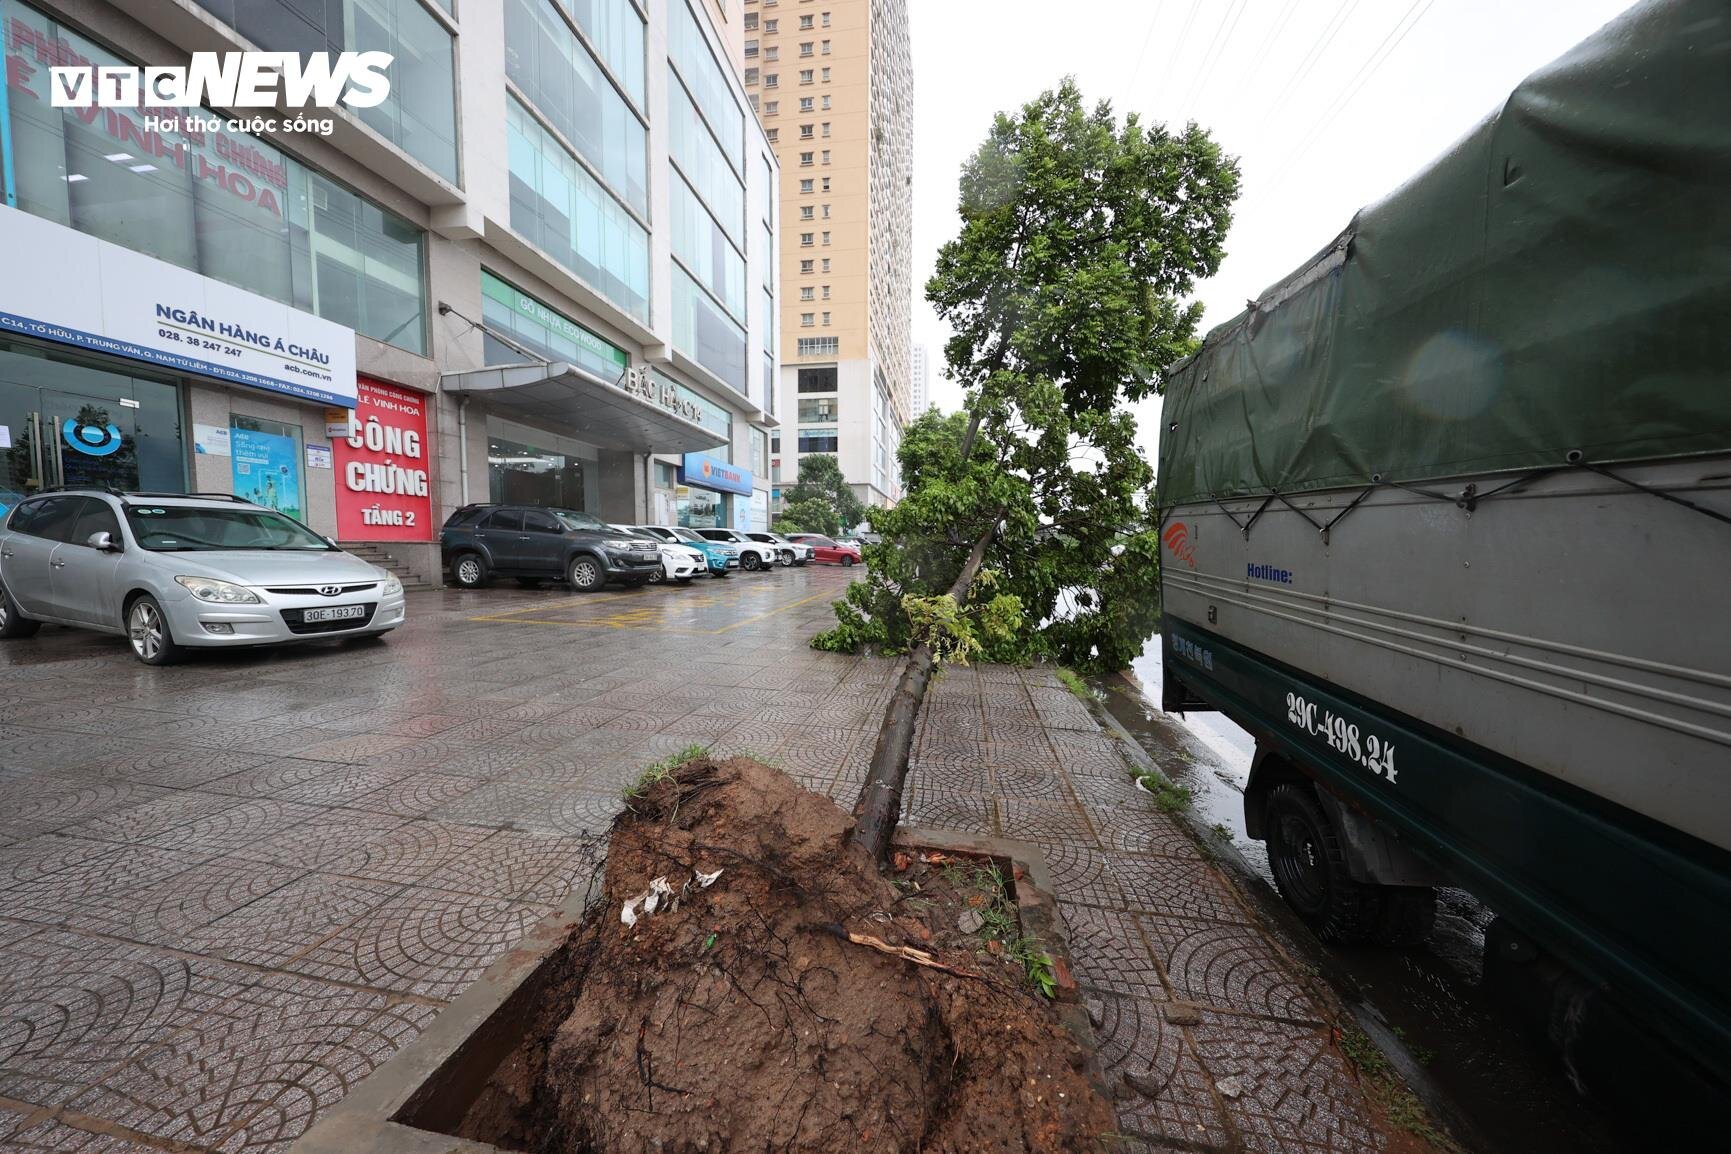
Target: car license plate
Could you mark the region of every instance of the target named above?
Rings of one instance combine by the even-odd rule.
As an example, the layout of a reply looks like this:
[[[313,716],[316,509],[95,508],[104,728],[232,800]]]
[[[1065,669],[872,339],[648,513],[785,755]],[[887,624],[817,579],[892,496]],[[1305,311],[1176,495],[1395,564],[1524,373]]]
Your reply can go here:
[[[364,618],[367,612],[366,607],[357,605],[307,609],[303,613],[303,622],[310,623]]]

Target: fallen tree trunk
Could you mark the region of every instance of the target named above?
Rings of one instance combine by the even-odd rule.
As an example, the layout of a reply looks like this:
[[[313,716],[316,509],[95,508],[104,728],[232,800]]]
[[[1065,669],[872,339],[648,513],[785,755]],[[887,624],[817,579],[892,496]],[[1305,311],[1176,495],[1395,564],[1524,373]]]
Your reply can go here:
[[[855,809],[857,817],[851,836],[852,843],[866,850],[875,860],[884,861],[899,818],[918,715],[930,683],[935,664],[931,647],[923,641],[911,647],[896,689],[887,706],[865,782]],[[996,529],[995,523],[980,535],[949,592],[959,606],[965,603]],[[971,442],[979,417],[974,417],[966,444]]]

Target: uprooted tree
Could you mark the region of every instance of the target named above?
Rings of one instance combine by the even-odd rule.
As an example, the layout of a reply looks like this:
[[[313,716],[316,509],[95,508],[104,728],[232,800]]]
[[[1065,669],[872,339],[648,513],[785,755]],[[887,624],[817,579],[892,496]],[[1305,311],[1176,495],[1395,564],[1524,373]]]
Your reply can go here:
[[[837,604],[838,624],[813,644],[842,651],[872,643],[907,655],[885,715],[858,805],[851,840],[882,860],[899,815],[915,724],[935,667],[944,660],[1058,658],[1081,666],[1121,666],[1136,652],[1153,621],[1157,551],[1149,491],[1153,473],[1135,446],[1135,420],[1123,406],[1159,388],[1162,370],[1193,350],[1201,307],[1179,303],[1198,279],[1216,271],[1238,186],[1237,165],[1194,123],[1177,135],[1129,116],[1120,124],[1104,102],[1088,110],[1072,80],[1010,114],[1001,114],[961,174],[958,235],[942,247],[926,296],[955,333],[945,347],[949,373],[967,392],[963,414],[921,417],[905,434],[901,453],[905,497],[873,522],[885,544],[867,547],[868,577]]]

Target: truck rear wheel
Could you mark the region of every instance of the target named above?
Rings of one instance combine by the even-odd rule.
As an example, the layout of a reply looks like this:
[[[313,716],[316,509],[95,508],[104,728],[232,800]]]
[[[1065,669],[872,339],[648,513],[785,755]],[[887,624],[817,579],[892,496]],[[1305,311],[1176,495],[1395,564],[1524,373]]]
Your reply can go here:
[[[1284,783],[1273,788],[1267,796],[1264,822],[1271,870],[1283,899],[1324,939],[1343,942],[1359,942],[1378,937],[1382,915],[1381,887],[1353,881],[1335,829],[1306,786]]]

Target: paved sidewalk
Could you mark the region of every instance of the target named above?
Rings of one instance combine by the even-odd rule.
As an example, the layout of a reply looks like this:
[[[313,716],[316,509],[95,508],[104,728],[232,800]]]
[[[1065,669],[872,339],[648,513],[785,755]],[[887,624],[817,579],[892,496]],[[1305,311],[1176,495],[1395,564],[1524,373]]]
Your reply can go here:
[[[220,655],[159,671],[136,665],[119,640],[57,630],[0,646],[0,1149],[57,1151],[278,1150],[411,1038],[591,869],[595,841],[642,765],[694,743],[762,756],[851,805],[896,665],[816,653],[805,647],[848,578],[826,568],[742,576],[692,587],[575,596],[506,588],[412,596],[410,623],[382,644]],[[1054,868],[1082,982],[1117,1083],[1122,1127],[1157,1149],[1356,1150],[1377,1148],[1366,1107],[1298,973],[1184,833],[1132,787],[1118,745],[1046,671],[952,669],[933,689],[917,745],[908,821],[1040,842]],[[1199,1004],[1188,1026],[1168,1019],[1172,1001]],[[1233,1076],[1244,1086],[1236,1099],[1215,1088]]]

